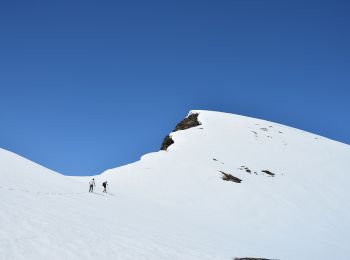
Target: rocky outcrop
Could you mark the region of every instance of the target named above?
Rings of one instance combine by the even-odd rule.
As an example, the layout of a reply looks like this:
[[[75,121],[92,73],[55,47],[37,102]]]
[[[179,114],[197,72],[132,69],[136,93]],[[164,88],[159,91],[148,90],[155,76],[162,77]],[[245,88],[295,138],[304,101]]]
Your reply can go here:
[[[167,135],[163,140],[162,144],[161,145],[161,150],[167,150],[168,147],[174,143],[173,139],[169,136],[171,135]]]
[[[242,181],[242,180],[228,173],[226,173],[222,171],[219,171],[223,174],[222,179],[226,181],[231,181],[237,183],[241,183]]]
[[[181,123],[178,123],[173,131],[174,132],[181,130],[185,130],[202,124],[198,121],[198,113],[194,113],[192,114],[191,114],[180,122]]]
[[[188,116],[179,123],[177,124],[175,128],[172,132],[175,132],[180,130],[184,130],[197,126],[201,125],[201,124],[198,120],[198,113],[193,113]],[[174,142],[170,135],[167,135],[163,140],[162,144],[160,149],[166,151],[168,147],[174,143]]]
[[[270,172],[272,171],[266,170],[262,170],[262,172],[272,177],[276,176],[275,175],[275,173]]]

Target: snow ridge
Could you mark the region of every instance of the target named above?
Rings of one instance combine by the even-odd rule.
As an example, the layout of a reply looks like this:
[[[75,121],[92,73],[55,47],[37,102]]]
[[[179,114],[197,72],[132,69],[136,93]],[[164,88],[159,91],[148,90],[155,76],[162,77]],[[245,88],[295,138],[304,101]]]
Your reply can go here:
[[[71,177],[63,176],[6,151],[0,149],[1,199],[0,259],[9,259],[134,259],[229,259],[249,257],[272,259],[350,259],[350,250],[346,242],[350,240],[350,192],[348,188],[350,181],[350,146],[287,126],[258,119],[218,112],[193,110],[188,115],[198,114],[198,125],[169,134],[174,143],[165,150],[145,155],[137,162],[110,170],[96,176],[96,194],[89,194],[87,184],[91,177]],[[101,183],[107,179],[111,193],[103,196]]]

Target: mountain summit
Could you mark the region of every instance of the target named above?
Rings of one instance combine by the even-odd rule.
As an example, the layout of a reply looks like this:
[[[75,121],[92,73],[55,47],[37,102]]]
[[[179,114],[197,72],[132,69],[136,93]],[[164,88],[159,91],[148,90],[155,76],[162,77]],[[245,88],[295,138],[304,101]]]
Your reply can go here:
[[[96,193],[88,194],[88,181],[93,177],[69,177],[60,175],[7,151],[0,150],[1,206],[0,256],[6,259],[125,259],[251,259],[255,258],[274,259],[350,259],[350,250],[347,245],[350,238],[350,188],[350,146],[319,136],[290,127],[258,119],[217,112],[194,110],[163,140],[160,151],[144,155],[140,161],[110,170],[94,177],[97,184]],[[102,194],[102,183],[106,179],[109,184],[109,194]]]

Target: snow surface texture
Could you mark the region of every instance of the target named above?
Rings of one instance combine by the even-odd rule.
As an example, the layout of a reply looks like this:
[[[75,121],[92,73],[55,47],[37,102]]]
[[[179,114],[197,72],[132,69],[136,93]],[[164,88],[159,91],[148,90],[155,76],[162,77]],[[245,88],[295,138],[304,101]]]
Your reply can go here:
[[[350,146],[299,130],[271,122],[224,113],[204,111],[191,111],[198,114],[201,125],[170,134],[175,143],[166,150],[145,155],[138,162],[107,171],[96,177],[96,194],[88,193],[88,182],[92,177],[69,177],[58,174],[12,153],[0,149],[0,225],[0,259],[163,259],[232,259],[236,257],[260,257],[285,260],[336,259],[350,259],[350,175]],[[240,179],[241,183],[226,181],[222,172]],[[101,185],[106,179],[109,183],[109,194],[103,194]]]

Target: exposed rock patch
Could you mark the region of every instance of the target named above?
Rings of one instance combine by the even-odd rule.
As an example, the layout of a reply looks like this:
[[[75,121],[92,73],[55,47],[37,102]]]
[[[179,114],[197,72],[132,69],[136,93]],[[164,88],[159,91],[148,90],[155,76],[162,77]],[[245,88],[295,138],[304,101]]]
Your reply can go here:
[[[222,171],[219,171],[223,174],[222,179],[226,181],[231,181],[237,183],[241,183],[242,181],[242,180],[228,173],[226,173]]]
[[[180,122],[181,123],[178,123],[173,131],[174,132],[181,130],[185,130],[193,127],[201,125],[201,124],[198,120],[198,113],[195,113],[191,114]],[[163,140],[162,144],[160,149],[166,151],[168,147],[174,143],[174,142],[170,135],[167,135]]]
[[[238,168],[239,170],[244,171],[250,174],[253,172],[255,173],[253,174],[258,175],[262,175],[261,173],[259,174],[258,173],[255,169],[254,171],[253,170],[246,166],[240,166],[242,167]],[[269,177],[275,177],[276,175],[276,174],[268,170],[260,170],[262,171],[258,171],[264,173],[266,177],[266,175]]]
[[[225,163],[223,162],[222,162],[215,158],[213,158],[213,161],[223,164]]]
[[[201,124],[198,120],[198,113],[193,113],[195,114],[191,114],[180,122],[181,123],[178,123],[173,131],[174,132],[181,130],[184,130],[201,125]]]
[[[275,175],[275,173],[270,172],[272,171],[266,170],[262,170],[262,172],[267,174],[272,177],[276,176]]]
[[[168,147],[174,143],[173,139],[169,136],[171,135],[167,135],[163,140],[162,144],[161,145],[161,150],[167,150]]]
[[[246,166],[242,166],[238,169],[243,170],[244,170],[248,173],[251,174],[252,171],[247,167]]]

